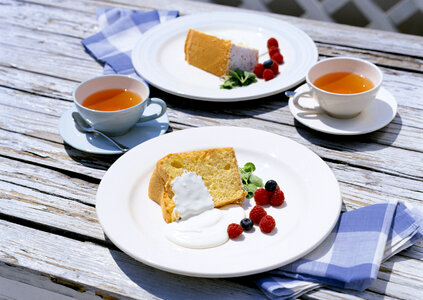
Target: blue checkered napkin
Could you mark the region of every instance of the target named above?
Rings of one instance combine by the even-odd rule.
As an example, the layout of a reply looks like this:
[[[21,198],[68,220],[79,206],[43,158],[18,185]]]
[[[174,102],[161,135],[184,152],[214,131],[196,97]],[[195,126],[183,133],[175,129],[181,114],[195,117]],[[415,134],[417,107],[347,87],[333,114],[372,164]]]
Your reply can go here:
[[[81,41],[88,53],[101,63],[104,64],[104,74],[121,74],[131,76],[138,77],[132,64],[131,57],[131,51],[144,32],[153,27],[168,20],[175,19],[178,15],[178,11],[170,11],[160,10],[144,11],[119,8],[97,9],[97,17],[99,24],[99,32]]]
[[[269,272],[261,274],[255,277],[255,282],[269,299],[289,299],[297,297],[309,291],[324,285],[363,291],[373,283],[376,278],[381,262],[423,239],[423,215],[417,210],[396,202],[391,202],[380,204],[376,204],[341,214],[338,223],[326,240],[313,251],[306,256],[290,264]]]

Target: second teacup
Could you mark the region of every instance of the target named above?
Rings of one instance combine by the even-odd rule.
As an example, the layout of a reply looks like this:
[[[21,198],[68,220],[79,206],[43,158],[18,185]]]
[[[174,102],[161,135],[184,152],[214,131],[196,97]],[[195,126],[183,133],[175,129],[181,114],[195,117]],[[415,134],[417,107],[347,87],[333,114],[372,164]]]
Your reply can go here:
[[[336,118],[351,118],[357,116],[375,97],[382,83],[383,77],[382,71],[375,65],[367,61],[361,59],[348,57],[337,57],[320,61],[310,68],[306,76],[306,80],[309,90],[296,94],[293,99],[293,103],[300,111],[318,113],[323,111]],[[311,108],[303,106],[298,100],[305,96],[310,96],[317,101],[318,107]],[[323,80],[326,86],[318,82]]]
[[[149,98],[150,91],[147,85],[141,81],[131,77],[122,75],[104,75],[84,81],[77,86],[73,93],[73,100],[78,111],[87,122],[91,124],[94,128],[109,135],[115,136],[124,134],[129,131],[132,127],[138,123],[149,121],[160,117],[165,113],[167,107],[165,102],[158,98]],[[118,103],[112,104],[113,101],[121,101],[126,99],[117,99],[116,95],[112,100],[114,92],[121,92],[130,94],[125,97],[130,97],[126,106],[122,106]],[[160,112],[149,116],[142,116],[146,107],[152,104],[161,106]],[[100,99],[93,99],[98,105],[87,105],[86,101],[88,97],[94,96]],[[100,106],[106,106],[105,110]]]

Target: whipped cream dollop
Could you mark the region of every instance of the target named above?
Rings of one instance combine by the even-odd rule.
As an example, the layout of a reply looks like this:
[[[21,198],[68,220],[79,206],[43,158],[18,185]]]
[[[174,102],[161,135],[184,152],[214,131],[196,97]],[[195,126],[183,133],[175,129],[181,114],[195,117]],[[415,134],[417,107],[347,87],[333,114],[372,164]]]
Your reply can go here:
[[[175,178],[171,183],[174,194],[173,200],[176,206],[174,210],[180,218],[184,219],[190,216],[196,215],[204,211],[214,207],[214,203],[210,194],[201,177],[194,172],[185,172],[180,176]]]
[[[168,239],[174,243],[187,248],[209,248],[218,246],[226,242],[229,238],[227,232],[227,228],[230,223],[239,223],[245,216],[244,209],[238,205],[227,205],[219,209],[213,208],[191,217],[170,223],[165,226],[165,234]]]
[[[228,205],[218,209],[214,208],[214,203],[210,194],[201,177],[194,172],[185,172],[180,176],[175,178],[171,184],[174,193],[175,211],[181,219],[174,222],[170,223],[165,226],[165,236],[172,242],[181,246],[189,248],[209,248],[221,245],[229,239],[227,232],[227,226],[231,223],[237,223],[246,216],[242,207],[235,205]]]

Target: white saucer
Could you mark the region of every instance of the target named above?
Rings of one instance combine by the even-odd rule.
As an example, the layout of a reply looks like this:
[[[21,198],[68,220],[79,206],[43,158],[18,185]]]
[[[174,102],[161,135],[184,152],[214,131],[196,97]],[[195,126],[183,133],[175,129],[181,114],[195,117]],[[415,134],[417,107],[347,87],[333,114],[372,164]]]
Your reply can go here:
[[[298,110],[293,104],[292,98],[289,99],[289,108],[295,119],[304,125],[315,130],[330,134],[341,135],[355,135],[364,134],[375,131],[385,126],[391,122],[397,113],[397,103],[394,97],[389,91],[382,87],[381,87],[375,99],[370,103],[366,109],[361,112],[358,116],[350,119],[340,119],[334,118],[324,113],[308,113]],[[312,98],[306,97],[299,98],[299,100],[303,105],[313,107],[316,102]],[[298,93],[307,90],[307,84],[304,84],[294,91]]]
[[[61,116],[59,123],[59,131],[61,136],[66,143],[75,148],[82,151],[95,154],[103,154],[105,155],[120,154],[123,153],[111,143],[104,138],[96,134],[86,133],[82,133],[76,129],[72,116],[72,112],[76,111],[76,107],[72,107]],[[114,137],[115,140],[128,147],[132,148],[152,138],[156,137],[165,133],[169,125],[169,120],[166,112],[164,115],[158,118],[135,126],[125,135]],[[160,107],[156,105],[150,105],[145,110],[144,114],[145,116],[153,114],[160,111]]]

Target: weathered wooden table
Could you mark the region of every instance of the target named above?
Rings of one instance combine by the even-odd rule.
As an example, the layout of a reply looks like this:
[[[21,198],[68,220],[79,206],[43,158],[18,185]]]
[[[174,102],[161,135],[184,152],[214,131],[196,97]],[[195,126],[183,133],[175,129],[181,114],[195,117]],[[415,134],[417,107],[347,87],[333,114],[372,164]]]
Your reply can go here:
[[[58,133],[58,121],[63,112],[72,106],[71,93],[77,82],[102,73],[102,67],[84,51],[80,40],[98,31],[95,8],[117,6],[144,9],[176,9],[182,15],[210,11],[242,10],[190,1],[141,0],[136,3],[128,0],[102,1],[41,0],[25,1],[2,0],[0,10],[0,193],[0,298],[45,299],[60,299],[59,295],[85,299],[95,298],[182,299],[237,299],[264,298],[259,289],[241,279],[203,279],[180,276],[160,271],[133,260],[114,246],[103,233],[95,212],[95,196],[97,187],[105,171],[119,157],[86,154],[65,144]],[[152,88],[152,95],[161,97],[167,102],[171,131],[213,125],[228,125],[257,128],[288,137],[306,146],[327,162],[339,181],[345,207],[349,210],[394,198],[423,208],[423,37],[349,27],[277,15],[270,15],[291,23],[308,33],[317,45],[321,58],[343,55],[359,57],[376,63],[384,72],[384,87],[394,95],[399,105],[397,116],[388,126],[370,134],[347,137],[327,135],[308,128],[295,121],[287,106],[287,98],[282,94],[267,98],[239,103],[212,103],[183,99]],[[363,293],[323,288],[310,293],[303,298],[333,299],[338,298],[377,298],[423,299],[423,244],[419,243],[382,264],[377,282]]]

